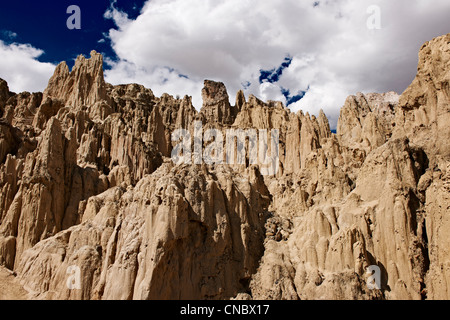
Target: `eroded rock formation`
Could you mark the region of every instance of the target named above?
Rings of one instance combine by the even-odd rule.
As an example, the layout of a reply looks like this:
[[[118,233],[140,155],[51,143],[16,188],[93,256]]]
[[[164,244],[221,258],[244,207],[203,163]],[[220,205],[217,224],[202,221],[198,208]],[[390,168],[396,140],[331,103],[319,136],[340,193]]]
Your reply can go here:
[[[90,59],[79,56],[71,72],[63,62],[56,69],[44,93],[11,93],[5,81],[0,82],[0,264],[14,272],[30,298],[45,299],[230,299],[450,299],[450,259],[448,234],[450,230],[450,92],[450,34],[426,43],[420,51],[418,73],[410,87],[400,96],[392,92],[381,94],[357,94],[348,98],[341,111],[336,135],[332,133],[322,110],[317,117],[301,113],[293,113],[279,102],[263,102],[253,96],[245,97],[242,91],[237,93],[235,105],[231,105],[224,84],[206,80],[202,93],[204,106],[197,112],[188,96],[178,100],[167,94],[157,97],[148,89],[136,84],[113,86],[103,80],[102,55],[92,51]],[[206,129],[279,129],[279,170],[273,175],[262,175],[262,167],[247,162],[242,165],[175,164],[170,157],[176,143],[171,136],[178,129],[186,129],[194,137],[194,123],[200,121]],[[381,271],[381,288],[368,288],[369,266],[377,266]],[[70,287],[68,270],[74,267],[80,271],[80,287]]]

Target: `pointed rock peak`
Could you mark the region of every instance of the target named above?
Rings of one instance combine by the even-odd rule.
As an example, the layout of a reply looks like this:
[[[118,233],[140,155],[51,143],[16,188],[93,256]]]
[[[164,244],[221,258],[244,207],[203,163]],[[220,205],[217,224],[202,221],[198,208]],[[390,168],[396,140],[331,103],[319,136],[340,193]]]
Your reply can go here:
[[[65,61],[64,61],[60,63],[59,63],[55,69],[54,73],[52,76],[49,80],[47,87],[44,91],[44,95],[49,94],[50,96],[53,95],[48,93],[53,93],[53,92],[57,86],[65,81],[70,74],[69,68],[68,67]]]
[[[241,90],[240,89],[237,93],[236,98],[236,107],[240,110],[246,102],[245,96],[243,91]]]
[[[322,108],[319,113],[318,120],[317,118],[318,121],[320,133],[320,138],[327,138],[331,137],[331,131],[328,119],[325,114]]]
[[[209,80],[204,80],[204,86],[202,90],[203,107],[208,106],[215,105],[221,102],[228,102],[229,97],[225,85],[221,82],[217,82]]]
[[[250,94],[248,98],[248,101],[250,105],[257,106],[259,105],[260,106],[264,105],[264,102],[255,96],[256,95]]]
[[[236,114],[233,107],[232,109],[229,102],[229,97],[225,85],[221,82],[217,82],[209,80],[204,80],[204,88],[202,89],[202,93],[203,105],[201,109],[201,113],[205,116],[207,120],[223,124],[233,124]]]
[[[73,71],[81,67],[85,66],[89,67],[98,71],[103,71],[103,56],[99,53],[98,53],[94,50],[93,49],[90,53],[91,58],[87,59],[86,59],[84,55],[79,55],[76,60],[74,66],[72,70]]]
[[[98,51],[92,50],[91,49],[90,55],[90,57],[91,55],[90,60],[96,60],[103,61],[103,57],[102,54],[97,52]]]
[[[8,85],[6,81],[0,78],[0,109],[4,107],[7,101],[13,94],[13,93],[9,91],[9,89]]]
[[[59,63],[55,70],[54,74],[60,74],[58,75],[68,76],[70,73],[69,67],[65,61],[61,61],[63,62]]]
[[[96,82],[104,82],[103,69],[103,56],[99,53],[94,50],[90,52],[91,57],[87,59],[82,55],[79,55],[76,60],[73,68],[71,74],[76,74],[73,76],[77,77],[85,75],[89,75],[89,77],[96,80]]]
[[[103,69],[103,56],[95,51],[91,51],[91,57],[87,60],[83,55],[79,55],[76,60],[71,72],[65,62],[60,63],[56,68],[54,73],[50,80],[48,85],[44,92],[44,100],[48,97],[54,99],[61,100],[67,105],[77,108],[86,105],[92,105],[101,100],[108,100],[106,93],[106,84],[104,80]]]
[[[90,53],[90,58],[86,59],[86,57],[82,54],[78,55],[76,61],[85,61],[90,60],[94,61],[97,60],[102,61],[103,59],[102,55],[94,50],[93,49]]]
[[[182,100],[181,103],[181,105],[192,107],[191,106],[193,107],[192,102],[192,97],[187,95],[185,95]]]

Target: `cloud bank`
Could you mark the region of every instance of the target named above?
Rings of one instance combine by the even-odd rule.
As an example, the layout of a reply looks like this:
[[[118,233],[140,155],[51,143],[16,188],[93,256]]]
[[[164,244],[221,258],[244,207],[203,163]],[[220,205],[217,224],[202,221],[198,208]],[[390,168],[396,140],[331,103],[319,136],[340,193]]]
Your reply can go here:
[[[25,44],[16,44],[18,43],[7,44],[0,40],[0,77],[4,78],[8,83],[9,89],[14,92],[30,91],[33,92],[42,91],[46,88],[49,79],[53,73],[56,66],[50,63],[44,63],[37,60],[44,52],[29,45]]]
[[[232,101],[237,90],[243,89],[247,96],[251,93],[265,100],[281,100],[295,111],[302,109],[316,115],[322,107],[334,128],[336,124],[340,108],[348,95],[360,92],[383,92],[393,90],[401,93],[409,84],[415,75],[418,51],[424,42],[449,31],[450,2],[446,0],[406,0],[390,1],[386,0],[356,1],[345,0],[313,1],[285,0],[281,1],[237,0],[151,0],[146,3],[136,19],[129,19],[127,14],[111,7],[104,16],[114,21],[118,28],[108,31],[112,47],[119,59],[109,62],[111,69],[105,72],[107,80],[115,84],[127,82],[139,82],[149,87],[158,95],[167,92],[174,95],[190,94],[197,109],[201,106],[200,93],[204,79],[222,81],[226,84]],[[369,29],[366,22],[372,15],[366,10],[374,5],[380,8],[381,29]]]
[[[136,19],[130,19],[126,12],[115,9],[115,0],[103,16],[115,22],[116,28],[109,30],[101,41],[108,41],[117,57],[105,57],[106,66],[105,77],[112,84],[139,83],[151,88],[155,94],[192,95],[195,108],[201,108],[201,90],[204,78],[226,83],[232,105],[236,91],[243,89],[246,95],[253,94],[264,100],[280,100],[294,111],[302,110],[317,115],[322,108],[328,117],[332,128],[336,127],[339,111],[347,96],[359,92],[384,92],[392,90],[401,94],[415,77],[419,48],[426,41],[449,32],[450,0],[321,0],[151,0],[146,2]],[[6,43],[0,40],[0,76],[7,80],[12,91],[43,91],[56,65],[37,60],[45,51],[26,44]],[[380,29],[370,29],[367,25],[368,20],[373,21],[373,12],[367,9],[376,7],[380,12]],[[13,31],[2,30],[3,37],[11,41],[18,36]]]

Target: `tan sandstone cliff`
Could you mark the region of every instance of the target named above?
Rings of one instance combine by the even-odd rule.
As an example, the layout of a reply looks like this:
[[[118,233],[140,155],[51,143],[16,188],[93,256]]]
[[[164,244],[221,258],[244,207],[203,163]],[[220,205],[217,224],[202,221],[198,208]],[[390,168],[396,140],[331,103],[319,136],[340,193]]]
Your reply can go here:
[[[64,62],[57,67],[44,93],[11,93],[5,81],[0,80],[0,265],[14,271],[16,277],[3,271],[11,286],[23,287],[31,299],[428,299],[450,299],[450,143],[450,34],[428,41],[420,50],[417,76],[405,93],[358,94],[347,99],[341,111],[336,135],[332,133],[325,115],[321,110],[318,117],[292,112],[279,102],[265,102],[239,91],[232,106],[224,84],[207,80],[202,92],[203,107],[197,112],[188,96],[178,100],[167,94],[156,98],[151,90],[136,84],[113,86],[104,81],[101,55],[93,51],[89,59],[79,56],[71,72]],[[264,175],[261,166],[249,163],[248,154],[243,165],[175,164],[170,158],[175,145],[171,135],[178,129],[186,129],[194,137],[194,124],[199,121],[206,127],[220,130],[279,129],[279,154],[276,175]],[[373,290],[367,287],[368,267],[375,265],[381,269],[381,288]],[[80,269],[81,287],[76,289],[68,287],[69,269],[74,266]],[[17,289],[19,299],[24,297],[22,287]]]

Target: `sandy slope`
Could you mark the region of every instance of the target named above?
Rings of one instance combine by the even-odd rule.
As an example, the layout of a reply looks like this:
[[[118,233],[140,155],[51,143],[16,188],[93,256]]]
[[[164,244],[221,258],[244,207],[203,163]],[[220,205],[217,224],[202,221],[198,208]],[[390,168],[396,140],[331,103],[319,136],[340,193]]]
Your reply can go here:
[[[0,300],[22,300],[27,299],[27,293],[20,284],[13,274],[9,270],[5,268],[0,266]]]

